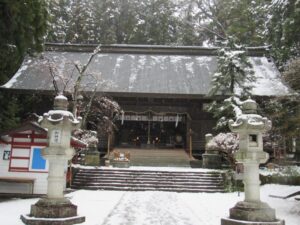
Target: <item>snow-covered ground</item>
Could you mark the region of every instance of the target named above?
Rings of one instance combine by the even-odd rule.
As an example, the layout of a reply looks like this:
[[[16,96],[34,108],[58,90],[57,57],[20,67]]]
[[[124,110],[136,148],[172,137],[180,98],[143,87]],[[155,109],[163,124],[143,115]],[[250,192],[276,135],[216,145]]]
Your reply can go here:
[[[233,207],[237,201],[241,201],[244,197],[242,192],[239,197],[237,193],[216,193],[212,194],[202,193],[185,193],[163,192],[134,192],[112,191],[94,191],[80,190],[66,195],[74,204],[78,205],[78,214],[86,216],[86,222],[81,225],[181,225],[219,225],[221,217],[227,217],[229,212],[229,208]],[[276,209],[276,214],[278,218],[285,219],[287,225],[300,225],[300,202],[293,198],[287,199],[272,198],[268,195],[277,195],[284,196],[300,190],[300,186],[273,185],[265,185],[261,187],[261,199],[266,202],[272,207]],[[20,225],[23,223],[19,220],[20,214],[28,214],[30,210],[30,205],[35,203],[38,199],[14,199],[0,202],[0,218],[1,224],[10,225]]]

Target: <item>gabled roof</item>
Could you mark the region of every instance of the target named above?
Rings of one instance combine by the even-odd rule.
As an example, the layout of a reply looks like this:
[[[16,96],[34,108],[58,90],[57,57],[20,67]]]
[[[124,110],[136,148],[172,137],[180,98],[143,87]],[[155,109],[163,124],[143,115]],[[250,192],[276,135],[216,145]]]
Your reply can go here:
[[[162,95],[203,96],[207,95],[211,87],[211,79],[217,67],[216,52],[217,48],[191,47],[125,45],[107,45],[101,47],[101,50],[93,59],[87,70],[87,74],[82,81],[82,88],[86,91],[90,91],[94,90],[96,82],[100,83],[96,91],[108,93],[112,95],[126,96],[148,95],[157,94]],[[95,45],[47,44],[45,52],[37,58],[27,57],[20,68],[11,80],[1,87],[16,90],[39,91],[54,91],[53,82],[50,72],[50,68],[60,77],[57,81],[60,87],[64,87],[62,83],[68,81],[66,90],[71,92],[75,79],[78,75],[73,63],[84,65],[95,48]],[[247,49],[257,79],[253,89],[253,94],[260,96],[286,95],[290,93],[289,88],[281,81],[280,74],[272,61],[264,55],[267,53],[265,48],[261,47]],[[49,68],[49,61],[51,65]]]
[[[47,130],[41,127],[38,123],[34,122],[28,121],[18,127],[15,128],[10,130],[5,131],[1,133],[0,132],[0,137],[8,135],[10,136],[14,134],[19,133],[25,132],[31,130],[29,131],[34,131],[40,134],[44,134],[46,137],[47,133]]]
[[[0,144],[2,140],[2,142],[8,144],[5,138],[10,136],[11,137],[18,133],[22,133],[28,131],[34,131],[40,134],[45,136],[40,138],[46,138],[47,136],[47,130],[43,128],[36,122],[29,121],[25,123],[16,128],[0,133]],[[72,136],[71,138],[71,142],[70,142],[72,147],[76,147],[83,148],[87,147],[87,143],[84,142]]]

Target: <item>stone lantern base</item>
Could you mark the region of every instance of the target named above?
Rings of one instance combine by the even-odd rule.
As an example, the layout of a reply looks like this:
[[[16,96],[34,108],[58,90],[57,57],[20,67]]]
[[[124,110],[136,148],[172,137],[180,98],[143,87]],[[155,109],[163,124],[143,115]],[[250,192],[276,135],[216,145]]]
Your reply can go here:
[[[202,166],[203,168],[214,169],[221,169],[222,165],[222,159],[221,155],[217,154],[212,154],[206,153],[202,155],[203,161]]]
[[[285,225],[285,222],[283,220],[279,220],[272,222],[262,222],[246,221],[236,220],[228,218],[222,218],[221,221],[221,225]]]
[[[230,218],[225,218],[221,220],[221,225],[240,225],[244,224],[251,225],[285,225],[284,221],[280,220],[277,220],[275,214],[275,210],[269,207],[269,205],[265,203],[261,202],[248,202],[242,201],[237,203],[234,207],[230,209]]]
[[[88,150],[85,154],[85,165],[90,166],[100,166],[100,153],[97,151],[92,151]]]
[[[30,215],[21,215],[21,220],[27,225],[70,225],[84,222],[86,217],[81,216],[77,216],[77,206],[72,204],[69,200],[65,199],[50,199],[44,198],[46,199],[41,199],[35,204],[31,206],[31,210]]]

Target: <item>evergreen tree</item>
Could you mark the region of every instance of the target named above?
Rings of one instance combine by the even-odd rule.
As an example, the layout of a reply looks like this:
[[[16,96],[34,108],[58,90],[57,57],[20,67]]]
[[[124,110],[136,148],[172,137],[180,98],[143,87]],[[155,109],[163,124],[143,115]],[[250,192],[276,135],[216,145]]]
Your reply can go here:
[[[284,72],[283,73],[283,77],[284,79],[291,88],[299,93],[300,93],[300,57],[295,59],[294,59],[290,61],[290,62],[287,66]]]
[[[0,71],[1,77],[0,81],[3,82],[12,76],[12,75],[18,68],[23,59],[23,58],[27,51],[35,51],[33,50],[41,51],[43,48],[44,39],[46,31],[47,15],[47,3],[42,0],[32,0],[16,1],[0,0],[0,49],[1,47],[0,56]]]
[[[71,18],[71,13],[70,15],[71,7],[71,1],[69,0],[53,0],[49,1],[49,24],[50,24],[48,33],[47,38],[49,42],[64,43],[68,40],[65,39],[69,29],[69,25]]]
[[[151,0],[140,1],[136,0],[62,0],[58,1],[54,1],[50,6],[52,26],[50,27],[48,41],[60,41],[74,43],[109,43],[154,44],[168,44],[177,43],[179,38],[178,29],[178,19],[174,16],[175,10],[175,6],[173,2],[169,0],[161,0],[157,1]]]
[[[98,43],[107,44],[117,43],[117,39],[115,30],[116,18],[115,18],[118,14],[119,11],[118,6],[116,0],[105,0],[101,1],[97,0],[93,2],[93,7],[95,10],[95,27],[96,39]]]
[[[229,36],[234,36],[242,43],[248,46],[255,46],[264,44],[265,36],[264,37],[265,29],[265,22],[267,19],[267,15],[266,0],[249,1],[247,0],[224,0],[220,1],[202,0],[200,1],[194,0],[194,4],[197,8],[193,11],[197,11],[196,17],[198,21],[197,26],[214,45],[218,45],[219,40],[224,41]]]
[[[289,59],[300,56],[300,2],[296,0],[282,1],[284,0],[274,0],[269,7],[270,18],[267,25],[268,26],[267,35],[269,41],[272,45],[272,53],[278,65],[282,70],[284,65]]]
[[[193,0],[189,1],[185,1],[178,3],[178,5],[174,8],[177,12],[179,18],[177,19],[178,33],[177,32],[178,38],[177,43],[181,45],[186,45],[190,46],[194,45],[201,46],[205,40],[206,36],[205,36],[204,32],[199,31],[196,24],[199,19],[199,15],[195,12],[195,6]]]
[[[235,44],[234,38],[229,36],[228,41],[224,42],[224,46],[219,49],[218,52],[217,63],[218,61],[217,70],[213,76],[212,81],[212,87],[210,91],[210,95],[222,94],[229,95],[237,95],[241,96],[250,95],[251,85],[255,80],[254,73],[252,69],[252,64],[248,61],[247,52],[244,46]]]
[[[300,104],[299,100],[297,96],[291,97],[281,97],[264,100],[260,103],[261,109],[261,113],[271,119],[272,123],[272,128],[269,133],[272,141],[281,147],[285,148],[288,140],[291,140],[291,138],[299,137],[300,133]]]
[[[113,33],[115,37],[115,43],[132,43],[132,39],[133,39],[135,34],[136,28],[138,24],[138,14],[137,9],[140,3],[139,1],[127,0],[119,1],[121,0],[115,0],[111,2],[114,7],[111,7],[109,11],[110,15],[111,23],[111,28],[108,23],[106,26],[110,27],[110,33]]]
[[[16,1],[0,0],[0,58],[0,79],[1,85],[9,79],[16,71],[20,65],[26,53],[31,53],[42,50],[47,27],[47,2],[42,0],[32,0]],[[8,129],[16,126],[20,120],[19,113],[22,107],[18,102],[17,98],[11,94],[0,91],[0,105],[1,109],[0,118],[0,129]]]
[[[241,106],[241,100],[237,97],[233,97],[233,96],[219,102],[215,101],[214,101],[210,104],[207,110],[210,114],[211,112],[213,116],[217,121],[216,125],[214,128],[215,131],[219,133],[222,132],[230,132],[228,122],[231,119],[235,120],[241,113],[240,104]]]
[[[5,130],[16,127],[19,124],[20,120],[19,116],[18,115],[20,109],[17,98],[11,94],[4,93],[0,92],[0,100],[2,107],[0,115],[0,128],[1,130]]]
[[[209,95],[216,95],[231,96],[224,101],[218,102],[214,101],[208,109],[208,112],[212,113],[217,122],[215,129],[220,132],[228,132],[229,130],[228,123],[229,119],[235,119],[241,112],[239,108],[240,104],[240,99],[236,96],[244,97],[251,96],[251,85],[255,80],[254,73],[252,69],[252,64],[248,61],[247,52],[244,46],[235,44],[234,38],[230,37],[218,51],[217,62],[217,70],[214,74],[212,80],[212,86]]]
[[[70,19],[68,22],[68,29],[66,33],[66,40],[67,42],[76,43],[95,43],[95,38],[94,28],[95,24],[92,6],[91,1],[87,0],[74,0],[71,2],[70,11]]]
[[[130,43],[149,44],[157,44],[159,45],[176,43],[177,39],[177,20],[174,14],[175,6],[172,1],[166,0],[160,0],[156,1],[152,0],[146,0],[139,4],[136,10],[137,16],[137,24],[136,29]]]

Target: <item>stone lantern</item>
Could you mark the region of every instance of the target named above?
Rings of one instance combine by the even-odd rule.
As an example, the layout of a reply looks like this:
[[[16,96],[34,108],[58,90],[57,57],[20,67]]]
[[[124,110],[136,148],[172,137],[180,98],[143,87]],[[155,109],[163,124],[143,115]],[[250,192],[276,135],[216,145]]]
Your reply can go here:
[[[229,127],[231,131],[239,135],[239,149],[235,155],[237,162],[242,163],[244,167],[244,176],[243,180],[245,192],[245,200],[237,203],[234,207],[230,209],[230,218],[222,219],[221,224],[224,225],[259,224],[273,225],[278,224],[283,225],[285,221],[277,220],[275,214],[275,210],[271,208],[268,204],[261,201],[260,196],[259,164],[264,163],[268,160],[268,153],[263,151],[263,141],[262,134],[271,129],[271,121],[257,114],[257,103],[250,99],[247,100],[242,103],[242,114],[237,118],[235,122],[232,120],[229,121]]]
[[[35,204],[31,206],[31,211],[29,216],[22,215],[21,218],[24,223],[28,225],[44,225],[49,224],[54,225],[69,225],[77,223],[81,223],[85,221],[85,217],[77,216],[77,206],[72,204],[69,200],[64,197],[64,189],[66,181],[65,174],[65,170],[67,166],[67,162],[72,158],[75,153],[74,149],[70,145],[72,131],[80,126],[81,118],[75,119],[71,112],[67,111],[68,101],[66,97],[59,95],[54,99],[54,110],[51,110],[43,115],[43,119],[41,122],[41,126],[47,129],[48,133],[47,137],[48,141],[48,146],[42,150],[42,154],[43,158],[47,159],[49,163],[47,197],[41,199]]]

